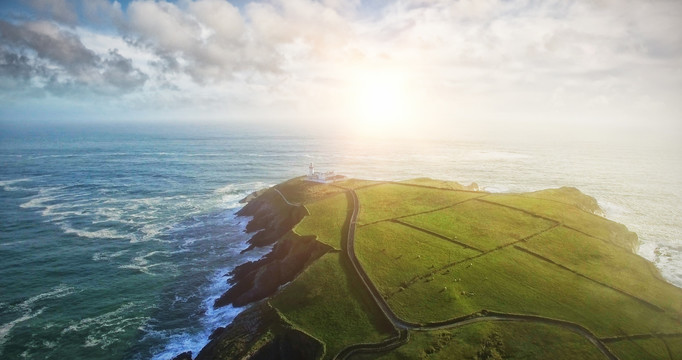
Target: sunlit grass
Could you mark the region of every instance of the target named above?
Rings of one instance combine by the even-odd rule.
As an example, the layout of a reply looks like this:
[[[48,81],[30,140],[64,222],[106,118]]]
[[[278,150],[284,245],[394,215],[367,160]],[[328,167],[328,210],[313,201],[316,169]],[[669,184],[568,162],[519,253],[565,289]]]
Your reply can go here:
[[[356,189],[362,187],[370,186],[380,184],[383,182],[379,181],[369,180],[357,179],[353,179],[351,178],[334,184],[338,186],[348,189]]]
[[[562,188],[548,189],[522,194],[522,196],[550,200],[574,206],[582,210],[592,213],[602,213],[596,200],[592,197],[584,194],[574,187],[560,187]]]
[[[672,287],[661,278],[656,268],[649,262],[643,258],[623,249],[609,245],[569,229],[558,227],[540,235],[520,245],[555,262],[589,277],[615,287],[632,295],[648,301],[661,307],[678,313],[682,312],[682,290]]]
[[[363,289],[358,287],[358,280],[349,275],[349,270],[338,253],[330,253],[320,258],[270,301],[283,315],[286,319],[326,344],[326,358],[331,358],[345,346],[361,342],[379,341],[390,336],[391,326],[384,320]]]
[[[544,199],[526,197],[502,194],[493,194],[486,197],[485,200],[525,210],[531,213],[545,216],[569,226],[573,227],[593,236],[603,239],[628,250],[633,250],[637,242],[637,238],[635,234],[628,231],[624,225],[609,220],[604,218],[584,211],[574,206]]]
[[[653,360],[670,359],[666,348],[666,344],[661,339],[653,338],[648,339],[624,340],[608,343],[607,346],[618,356],[620,360]],[[672,356],[682,356],[682,353],[677,352]],[[679,357],[674,357],[671,359],[679,359]]]
[[[404,218],[401,221],[423,228],[482,250],[489,250],[518,240],[549,228],[554,224],[550,221],[529,215],[525,213],[504,207],[475,200],[473,200],[443,210]]]
[[[507,322],[486,322],[467,325],[456,329],[427,332],[413,332],[409,343],[390,353],[376,357],[368,356],[362,359],[396,360],[401,359],[419,359],[423,358],[448,360],[453,359],[474,359],[483,346],[484,340],[494,334],[498,334],[502,344],[500,348],[505,357],[511,359],[598,360],[604,359],[604,355],[592,344],[585,338],[568,330],[559,327],[542,324]]]
[[[649,308],[627,296],[595,283],[513,248],[506,248],[453,267],[449,273],[435,275],[431,281],[420,281],[390,298],[388,303],[398,315],[407,320],[417,322],[427,322],[440,321],[465,315],[484,309],[503,312],[538,315],[579,323],[602,336],[645,333],[653,331],[679,331],[679,324],[665,314]]]
[[[452,191],[426,188],[394,184],[384,184],[360,189],[357,192],[360,203],[360,212],[358,218],[359,224],[366,224],[374,222],[436,209],[447,206],[453,205],[465,200],[482,195],[477,193]]]
[[[427,186],[444,189],[457,190],[471,190],[470,188],[461,184],[457,182],[453,181],[438,180],[429,178],[421,177],[423,178],[417,178],[406,180],[400,181],[401,183],[417,185],[423,186]]]
[[[356,233],[355,248],[356,255],[372,280],[381,292],[385,295],[399,290],[403,286],[417,276],[450,263],[464,259],[480,253],[400,224],[389,222],[383,222],[358,229]]]
[[[342,193],[305,205],[309,213],[293,230],[301,235],[313,235],[317,236],[317,240],[329,245],[340,251],[344,235],[344,226],[349,215],[348,196],[346,193]]]
[[[357,189],[360,209],[355,239],[355,252],[363,267],[393,311],[403,320],[419,323],[443,321],[485,310],[542,316],[580,324],[600,337],[680,332],[680,290],[662,281],[653,265],[630,251],[634,235],[621,225],[589,213],[594,200],[575,190],[566,188],[516,195],[434,189],[423,186],[447,187],[452,184],[417,179],[418,186],[350,180],[337,185]],[[352,343],[384,340],[389,334],[388,326],[342,252],[324,255],[270,301],[293,324],[326,344],[328,358]],[[514,358],[590,359],[603,357],[585,338],[560,328],[529,323],[488,323],[445,331],[412,332],[412,341],[396,350],[384,355],[385,359],[420,358],[474,358],[483,338],[493,331],[505,338],[505,351]],[[287,196],[304,203],[309,213],[294,229],[300,235],[316,235],[318,240],[341,250],[351,209],[349,194],[335,186],[312,184],[295,179],[280,187]],[[653,348],[664,342],[620,342],[610,342],[625,359],[660,355]],[[679,338],[664,338],[673,355],[680,353]],[[645,302],[664,308],[665,313]]]
[[[345,190],[324,184],[314,182],[306,181],[304,177],[299,177],[287,181],[276,186],[289,201],[293,203],[303,204],[307,204],[331,195]]]

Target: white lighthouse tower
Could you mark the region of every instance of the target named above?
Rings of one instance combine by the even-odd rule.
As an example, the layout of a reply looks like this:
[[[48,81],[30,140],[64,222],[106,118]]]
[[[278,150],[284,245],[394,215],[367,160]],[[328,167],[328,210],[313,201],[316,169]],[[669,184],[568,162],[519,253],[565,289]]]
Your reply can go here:
[[[312,161],[309,166],[309,175],[308,173],[309,178],[312,178],[314,175],[314,167]]]

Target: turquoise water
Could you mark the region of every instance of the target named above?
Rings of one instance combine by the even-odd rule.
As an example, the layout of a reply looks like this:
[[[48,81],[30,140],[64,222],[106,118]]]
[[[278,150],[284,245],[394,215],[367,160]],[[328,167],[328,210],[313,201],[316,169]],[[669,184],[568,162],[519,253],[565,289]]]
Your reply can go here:
[[[80,358],[85,359],[166,359],[185,350],[199,351],[213,328],[227,324],[241,309],[211,309],[212,300],[229,287],[224,275],[236,265],[264,254],[267,248],[240,255],[245,246],[245,219],[235,217],[239,199],[253,191],[305,173],[311,160],[322,170],[332,170],[360,178],[393,179],[427,176],[469,183],[473,181],[489,191],[525,191],[565,185],[575,186],[598,199],[607,216],[625,224],[641,236],[640,254],[655,262],[669,280],[682,287],[681,165],[679,147],[665,145],[641,146],[573,142],[536,144],[490,142],[366,140],[350,137],[321,137],[291,132],[214,128],[155,129],[151,127],[134,129],[57,127],[38,130],[4,129],[0,143],[0,357],[36,359]]]

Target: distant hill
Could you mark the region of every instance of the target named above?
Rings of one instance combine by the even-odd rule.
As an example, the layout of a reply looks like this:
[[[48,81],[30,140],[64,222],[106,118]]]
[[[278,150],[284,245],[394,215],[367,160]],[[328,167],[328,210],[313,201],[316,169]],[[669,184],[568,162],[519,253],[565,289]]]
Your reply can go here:
[[[216,302],[216,306],[252,304],[227,327],[218,329],[196,359],[348,359],[682,359],[682,290],[666,282],[652,264],[634,253],[638,237],[624,226],[604,218],[595,200],[574,188],[565,187],[521,194],[497,194],[478,191],[478,186],[423,178],[400,182],[381,182],[351,179],[331,185],[314,183],[296,178],[253,195],[239,214],[253,217],[246,230],[253,232],[252,247],[274,244],[271,252],[260,260],[244,264],[233,271],[233,287]]]

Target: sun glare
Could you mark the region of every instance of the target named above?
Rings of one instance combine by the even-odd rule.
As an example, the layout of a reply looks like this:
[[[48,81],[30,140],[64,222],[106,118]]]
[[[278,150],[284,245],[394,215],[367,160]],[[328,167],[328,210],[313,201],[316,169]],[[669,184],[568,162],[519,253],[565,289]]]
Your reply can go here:
[[[362,131],[378,135],[391,132],[406,125],[409,118],[408,112],[410,100],[406,91],[405,81],[401,74],[387,71],[368,71],[360,74],[354,82],[353,90],[355,99],[355,114],[356,120]]]

